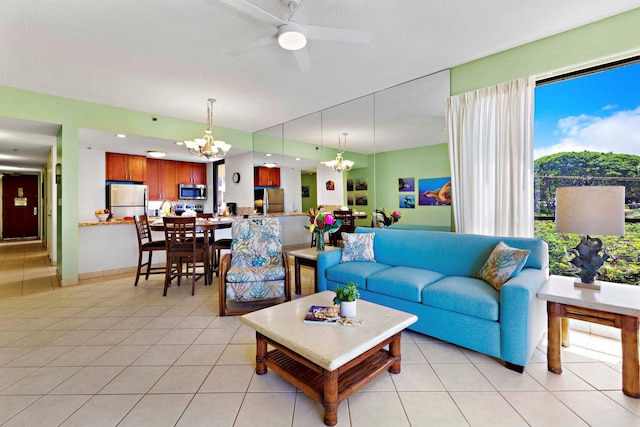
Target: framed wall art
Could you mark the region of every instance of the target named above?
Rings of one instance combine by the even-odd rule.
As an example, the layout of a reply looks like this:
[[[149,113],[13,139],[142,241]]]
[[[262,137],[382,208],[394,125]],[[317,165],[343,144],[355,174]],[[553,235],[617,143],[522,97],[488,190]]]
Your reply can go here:
[[[441,178],[419,179],[419,206],[451,205],[451,177],[445,177]]]
[[[403,192],[414,192],[415,190],[415,179],[413,178],[399,178],[398,181],[398,191]]]
[[[411,194],[412,195],[403,194],[399,196],[399,208],[408,209],[414,209],[415,207],[415,195]]]

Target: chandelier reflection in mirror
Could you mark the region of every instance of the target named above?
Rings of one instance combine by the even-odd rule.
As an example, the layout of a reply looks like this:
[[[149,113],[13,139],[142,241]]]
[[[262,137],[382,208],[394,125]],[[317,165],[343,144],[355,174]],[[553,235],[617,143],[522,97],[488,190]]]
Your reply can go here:
[[[202,138],[191,141],[184,141],[182,142],[191,154],[204,157],[208,160],[213,160],[224,157],[232,146],[223,141],[214,140],[212,134],[212,107],[216,99],[208,99],[207,129],[204,136]]]
[[[330,169],[335,170],[339,172],[351,170],[354,164],[354,162],[343,158],[343,154],[346,149],[346,140],[348,133],[343,133],[344,139],[344,147],[342,147],[341,142],[340,135],[338,141],[338,151],[335,159],[333,160],[321,162]]]

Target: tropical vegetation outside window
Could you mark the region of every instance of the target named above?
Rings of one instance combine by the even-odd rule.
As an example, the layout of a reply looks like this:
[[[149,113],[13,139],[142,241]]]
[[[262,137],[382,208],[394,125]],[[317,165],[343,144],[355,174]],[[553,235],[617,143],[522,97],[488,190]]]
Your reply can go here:
[[[576,276],[577,271],[568,261],[567,251],[577,245],[580,235],[555,233],[555,189],[564,186],[587,185],[625,186],[626,220],[625,237],[601,237],[607,251],[615,259],[601,267],[599,280],[640,285],[640,66],[639,57],[625,62],[539,82],[535,92],[534,149],[535,236],[543,238],[549,244],[550,258],[550,274]]]

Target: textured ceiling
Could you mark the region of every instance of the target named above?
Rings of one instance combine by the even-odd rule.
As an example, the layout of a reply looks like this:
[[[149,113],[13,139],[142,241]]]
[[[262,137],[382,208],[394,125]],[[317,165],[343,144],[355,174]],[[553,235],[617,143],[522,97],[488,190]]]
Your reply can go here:
[[[640,6],[640,0],[621,0],[606,2],[599,0],[498,0],[487,2],[416,0],[324,0],[308,21],[313,25],[369,30],[376,34],[368,45],[323,41],[310,41],[307,47],[313,68],[305,74],[300,71],[292,54],[273,43],[233,58],[224,53],[274,33],[274,27],[243,14],[218,0],[84,0],[46,1],[4,0],[0,17],[0,84],[60,96],[200,122],[206,122],[206,98],[217,98],[214,110],[214,125],[249,131],[256,131],[422,76],[629,10]],[[250,0],[253,4],[285,19],[288,11],[279,0]]]

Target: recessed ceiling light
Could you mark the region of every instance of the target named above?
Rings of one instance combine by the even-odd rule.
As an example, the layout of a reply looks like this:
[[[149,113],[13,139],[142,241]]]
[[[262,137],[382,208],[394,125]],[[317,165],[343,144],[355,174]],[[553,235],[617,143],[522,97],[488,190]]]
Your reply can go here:
[[[127,135],[121,133],[114,135],[119,138],[126,138],[127,136]]]
[[[176,141],[176,145],[184,145],[184,142],[182,141]]]
[[[266,153],[267,158],[268,157],[272,156],[272,154],[270,153]]]
[[[276,166],[278,164],[274,163],[266,162],[265,161],[264,166],[268,168],[272,168]]]
[[[166,156],[166,152],[154,150],[150,150],[146,152],[148,156],[154,158],[161,158],[165,156]]]
[[[296,157],[295,160],[298,161],[302,159],[300,157]]]

